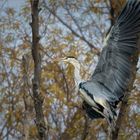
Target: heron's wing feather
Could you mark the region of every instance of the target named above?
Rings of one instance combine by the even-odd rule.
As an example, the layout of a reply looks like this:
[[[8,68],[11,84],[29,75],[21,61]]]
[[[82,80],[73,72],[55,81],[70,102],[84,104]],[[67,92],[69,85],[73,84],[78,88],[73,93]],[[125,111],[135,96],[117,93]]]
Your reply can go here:
[[[82,106],[83,108],[86,112],[89,117],[89,118],[94,119],[104,118],[104,116],[103,116],[92,108],[93,107],[88,104],[88,102],[87,104],[84,100]]]
[[[119,100],[118,96],[114,95],[109,88],[105,87],[105,85],[104,85],[93,79],[93,80],[88,81],[80,83],[79,88],[85,92],[82,92],[88,95],[86,96],[89,96],[96,104],[100,109],[101,107],[101,102],[106,100],[107,101],[115,107],[116,104],[115,103],[119,101]]]
[[[104,88],[109,90],[109,96],[115,97],[116,100],[113,101],[115,101],[120,100],[123,96],[126,89],[128,85],[133,70],[133,66],[136,66],[137,61],[137,57],[135,58],[136,53],[138,50],[138,44],[137,46],[138,40],[138,35],[140,32],[140,1],[138,0],[128,0],[127,4],[125,6],[122,11],[120,15],[117,19],[115,23],[110,32],[106,45],[103,49],[101,53],[99,61],[91,79],[95,81],[101,85],[101,86],[98,87],[103,87],[104,85]],[[104,94],[106,93],[102,93],[100,94]],[[92,93],[95,94],[97,93]]]

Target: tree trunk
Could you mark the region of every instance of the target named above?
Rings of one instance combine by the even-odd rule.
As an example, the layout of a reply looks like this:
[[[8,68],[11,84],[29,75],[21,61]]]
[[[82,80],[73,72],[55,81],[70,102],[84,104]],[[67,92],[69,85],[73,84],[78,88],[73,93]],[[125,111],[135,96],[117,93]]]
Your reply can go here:
[[[23,128],[23,132],[24,136],[23,140],[29,140],[29,126],[30,128],[29,120],[30,112],[29,114],[28,101],[29,100],[28,97],[29,99],[28,95],[29,97],[28,90],[28,69],[29,63],[27,55],[24,55],[22,59],[23,76],[23,90],[22,88],[23,94],[24,108],[25,108],[24,113]]]
[[[34,77],[32,81],[32,86],[34,105],[36,115],[36,119],[35,121],[38,132],[38,134],[39,140],[46,140],[46,136],[45,131],[46,130],[45,126],[45,122],[43,112],[43,96],[42,98],[40,90],[41,72],[41,58],[39,46],[39,39],[40,41],[39,32],[39,9],[38,4],[39,6],[39,0],[31,0],[32,19],[31,27],[32,29],[32,55],[34,62]]]

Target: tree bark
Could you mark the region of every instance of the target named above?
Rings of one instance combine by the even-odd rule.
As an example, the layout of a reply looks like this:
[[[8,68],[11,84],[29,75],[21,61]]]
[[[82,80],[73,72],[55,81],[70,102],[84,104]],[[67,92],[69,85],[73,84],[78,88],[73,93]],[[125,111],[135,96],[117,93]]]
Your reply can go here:
[[[28,100],[28,90],[27,92],[28,87],[27,84],[28,86],[28,63],[27,59],[28,61],[27,57],[28,59],[27,55],[24,55],[22,59],[23,76],[23,90],[22,88],[23,94],[24,108],[25,108],[24,113],[23,128],[23,132],[24,136],[23,140],[29,140],[29,126],[30,128],[29,124],[30,126],[29,122],[29,118],[30,114],[29,115]]]
[[[81,140],[86,140],[86,139],[88,135],[88,129],[89,123],[89,119],[86,115],[85,118],[84,127],[82,135]]]
[[[40,90],[41,72],[41,58],[39,46],[39,39],[40,41],[39,32],[39,0],[31,0],[32,19],[31,27],[32,29],[32,55],[34,62],[34,77],[32,81],[32,85],[33,97],[35,111],[36,115],[36,119],[35,121],[38,133],[39,140],[46,140],[46,136],[45,131],[46,130],[45,126],[45,122],[43,112],[43,96],[42,98]]]

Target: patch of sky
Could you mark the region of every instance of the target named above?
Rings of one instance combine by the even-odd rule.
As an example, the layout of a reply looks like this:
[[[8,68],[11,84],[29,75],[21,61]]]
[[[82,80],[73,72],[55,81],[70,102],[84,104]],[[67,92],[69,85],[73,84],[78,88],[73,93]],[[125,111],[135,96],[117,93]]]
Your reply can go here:
[[[0,7],[1,7],[0,11],[4,10],[3,9],[8,7],[13,8],[18,12],[19,12],[21,8],[26,2],[26,0],[1,0],[0,3]]]

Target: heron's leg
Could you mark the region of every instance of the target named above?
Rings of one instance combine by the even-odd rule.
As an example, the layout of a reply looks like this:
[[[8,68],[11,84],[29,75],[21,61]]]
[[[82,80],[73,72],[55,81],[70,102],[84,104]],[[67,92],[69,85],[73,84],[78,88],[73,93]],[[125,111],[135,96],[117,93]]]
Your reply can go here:
[[[116,113],[112,112],[115,110],[112,111],[112,109],[110,105],[105,99],[101,98],[96,98],[95,101],[96,99],[96,103],[97,103],[103,107],[104,109],[102,113],[100,110],[96,110],[96,111],[105,117],[111,128],[112,129],[114,129],[116,123],[115,122],[115,118],[114,114]]]
[[[114,130],[115,125],[115,121],[110,117],[109,112],[105,109],[104,108],[104,113],[97,109],[98,108],[93,107],[92,108],[103,116],[104,116],[108,123],[111,129]],[[112,123],[112,121],[113,121],[113,122]]]
[[[111,117],[109,112],[107,111],[109,110],[104,109],[104,111],[103,111],[106,119],[109,124],[110,127],[113,131],[115,128],[116,122],[114,116],[113,118]]]
[[[111,108],[109,104],[107,102],[106,107],[105,109],[104,107],[104,111],[103,111],[106,116],[107,114],[107,118],[109,118],[109,120],[110,120],[112,125],[113,125],[114,128],[116,124],[114,113],[113,113]]]
[[[105,113],[108,117],[111,117],[112,120],[112,119],[114,124],[115,124],[115,116],[114,115],[116,115],[114,112],[115,112],[115,110],[112,111],[112,109],[110,105],[105,99],[101,99],[101,98],[96,98],[97,103],[100,104],[101,106],[103,106]],[[114,112],[113,112],[114,111]]]

